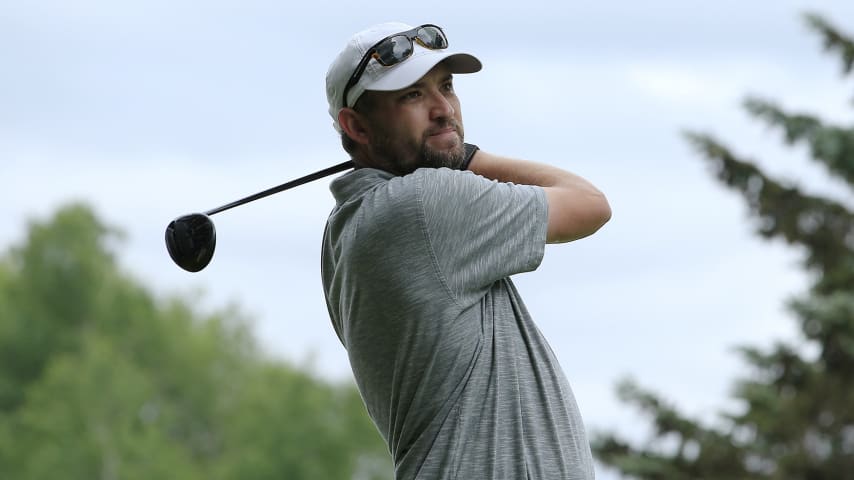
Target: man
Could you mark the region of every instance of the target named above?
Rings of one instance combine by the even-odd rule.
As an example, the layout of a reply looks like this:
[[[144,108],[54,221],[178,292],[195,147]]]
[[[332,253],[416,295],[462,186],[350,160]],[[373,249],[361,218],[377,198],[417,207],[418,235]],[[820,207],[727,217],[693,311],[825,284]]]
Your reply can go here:
[[[463,143],[464,130],[459,100],[453,90],[453,74],[479,72],[482,63],[472,55],[449,52],[447,38],[438,26],[389,23],[375,26],[354,35],[330,67],[326,77],[329,112],[357,169],[334,180],[330,186],[337,203],[328,220],[322,246],[322,276],[328,309],[335,331],[346,349],[357,385],[370,415],[388,445],[395,467],[395,479],[521,480],[590,479],[594,476],[590,449],[572,391],[550,347],[533,322],[509,277],[539,267],[546,243],[568,242],[592,234],[611,217],[606,197],[582,178],[551,166],[497,156]]]

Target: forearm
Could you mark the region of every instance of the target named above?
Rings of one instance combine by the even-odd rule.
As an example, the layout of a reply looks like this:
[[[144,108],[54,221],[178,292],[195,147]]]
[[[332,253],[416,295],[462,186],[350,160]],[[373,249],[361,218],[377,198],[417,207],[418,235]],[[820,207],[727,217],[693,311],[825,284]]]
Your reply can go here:
[[[533,185],[545,187],[569,188],[601,194],[591,183],[579,176],[559,168],[546,164],[501,156],[478,150],[472,159],[468,169],[486,178],[503,182],[511,182],[516,184]]]

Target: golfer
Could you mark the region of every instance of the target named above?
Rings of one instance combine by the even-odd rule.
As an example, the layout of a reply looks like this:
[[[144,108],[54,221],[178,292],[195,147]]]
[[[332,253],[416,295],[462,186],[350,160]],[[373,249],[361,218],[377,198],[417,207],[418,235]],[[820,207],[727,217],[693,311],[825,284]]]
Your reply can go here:
[[[601,192],[579,176],[548,165],[493,155],[465,142],[461,105],[454,91],[454,75],[480,71],[482,62],[470,54],[450,52],[448,38],[439,26],[384,23],[355,34],[332,63],[325,78],[329,112],[356,169],[332,181],[331,188],[336,204],[328,219],[322,245],[322,281],[332,325],[347,352],[354,376],[369,414],[387,444],[393,459],[396,479],[523,480],[593,479],[593,461],[581,416],[569,384],[551,348],[531,318],[510,277],[539,267],[546,243],[569,242],[592,234],[611,218],[610,206]]]

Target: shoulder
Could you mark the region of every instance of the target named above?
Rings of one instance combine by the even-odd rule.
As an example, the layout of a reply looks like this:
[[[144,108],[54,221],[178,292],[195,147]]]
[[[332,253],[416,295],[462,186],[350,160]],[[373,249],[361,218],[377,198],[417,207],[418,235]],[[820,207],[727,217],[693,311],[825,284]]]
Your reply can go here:
[[[431,169],[423,168],[408,176],[420,202],[428,209],[433,207],[457,209],[464,208],[476,210],[503,208],[510,204],[525,202],[530,199],[540,203],[545,203],[545,194],[541,187],[503,182],[487,178],[470,171],[462,171],[445,168]]]
[[[363,210],[384,217],[391,215],[399,220],[408,213],[411,214],[458,208],[465,203],[481,199],[491,191],[494,196],[499,183],[485,178],[470,171],[462,171],[445,168],[422,168],[403,176],[395,176],[383,171],[371,169],[362,169],[348,174],[348,178],[334,181],[332,189],[340,205],[354,201]]]
[[[422,200],[431,200],[452,199],[460,195],[469,196],[472,192],[489,188],[494,182],[469,171],[454,170],[447,168],[421,168],[403,178],[407,177]]]
[[[391,178],[376,192],[388,201],[397,205],[413,202],[421,203],[439,198],[446,198],[471,190],[476,183],[488,181],[468,171],[461,171],[444,168],[421,168],[409,174]]]

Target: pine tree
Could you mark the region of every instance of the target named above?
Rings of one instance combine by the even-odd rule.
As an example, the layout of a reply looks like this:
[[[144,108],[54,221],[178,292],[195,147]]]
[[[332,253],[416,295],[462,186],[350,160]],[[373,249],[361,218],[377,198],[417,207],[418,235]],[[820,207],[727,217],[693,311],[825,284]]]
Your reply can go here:
[[[757,233],[765,239],[780,239],[804,251],[803,265],[813,281],[809,291],[789,301],[788,308],[799,323],[801,338],[791,343],[780,342],[767,349],[744,347],[739,349],[752,374],[738,380],[733,395],[742,408],[736,413],[724,413],[714,427],[686,417],[657,395],[628,380],[618,385],[620,399],[637,407],[652,420],[653,440],[645,446],[636,446],[612,434],[597,435],[593,448],[599,460],[628,476],[644,479],[785,479],[834,480],[854,478],[854,212],[840,202],[824,196],[810,194],[789,181],[773,178],[752,162],[743,159],[711,135],[689,132],[685,137],[711,165],[719,182],[742,195],[754,220]],[[807,145],[811,159],[850,188],[854,186],[854,126],[832,125],[810,114],[786,112],[770,100],[753,97],[743,102],[746,111],[779,132],[788,146]],[[854,40],[819,15],[805,14],[806,24],[823,38],[825,50],[841,55],[844,74],[850,75],[854,66]]]

